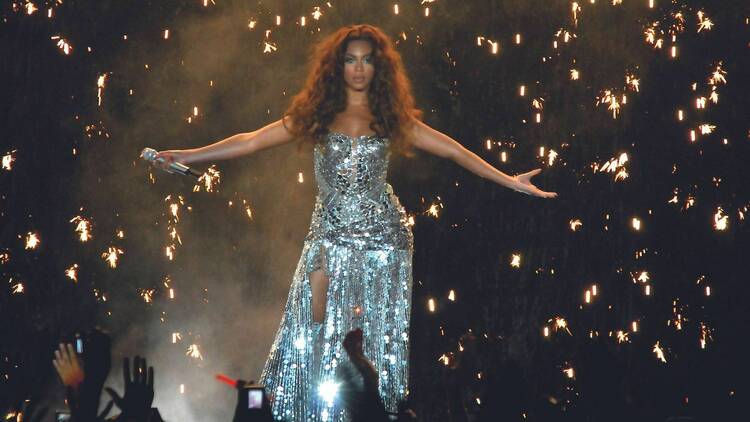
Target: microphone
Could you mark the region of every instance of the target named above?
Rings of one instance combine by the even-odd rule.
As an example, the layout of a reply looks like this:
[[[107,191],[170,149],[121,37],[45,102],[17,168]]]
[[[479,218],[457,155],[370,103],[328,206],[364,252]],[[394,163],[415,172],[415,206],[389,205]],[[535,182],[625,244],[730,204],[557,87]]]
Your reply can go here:
[[[175,162],[170,162],[168,168],[163,170],[169,173],[174,174],[189,175],[199,179],[203,174],[181,163]],[[164,162],[165,161],[163,157],[156,158],[157,151],[151,148],[144,148],[141,153],[140,157],[155,166]]]

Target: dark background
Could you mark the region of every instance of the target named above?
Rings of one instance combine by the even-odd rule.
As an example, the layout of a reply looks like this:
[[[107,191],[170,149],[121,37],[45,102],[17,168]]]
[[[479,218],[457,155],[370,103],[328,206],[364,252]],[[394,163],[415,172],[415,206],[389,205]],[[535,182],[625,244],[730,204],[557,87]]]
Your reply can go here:
[[[157,370],[157,405],[167,420],[229,420],[235,394],[211,379],[216,372],[252,380],[258,376],[276,329],[309,220],[315,192],[310,151],[291,145],[215,165],[222,179],[212,192],[195,191],[191,180],[154,171],[137,158],[142,148],[193,148],[276,121],[303,83],[310,46],[339,27],[359,22],[380,26],[397,42],[427,122],[510,175],[543,167],[534,183],[560,195],[555,201],[528,197],[486,182],[452,163],[419,153],[415,158],[391,157],[390,181],[415,222],[414,289],[411,335],[411,399],[422,420],[457,420],[492,408],[510,415],[507,420],[610,420],[613,414],[639,420],[661,420],[670,415],[731,415],[748,396],[745,337],[748,320],[747,248],[750,193],[744,168],[750,152],[748,120],[750,9],[745,1],[707,1],[627,0],[623,2],[580,0],[575,22],[571,0],[416,1],[382,2],[238,1],[232,0],[112,1],[37,0],[2,3],[0,27],[0,153],[9,164],[0,176],[0,409],[17,408],[23,399],[43,394],[59,406],[61,393],[51,362],[56,343],[96,324],[113,334],[115,359],[110,384],[117,385],[120,356],[144,353]],[[596,170],[625,152],[627,179]],[[606,89],[626,100],[616,118],[598,100]],[[92,240],[80,242],[72,219],[78,215],[91,223]],[[102,256],[112,246],[123,252],[113,269]],[[698,110],[695,98],[709,96],[714,88],[720,98]],[[659,49],[645,41],[649,26],[664,43]],[[689,135],[703,124],[715,126],[712,134]],[[699,10],[715,25],[699,31]],[[29,232],[41,239],[37,248],[25,249]],[[708,81],[719,65],[727,83]],[[595,284],[598,294],[585,304],[585,291]],[[565,319],[569,330],[553,330],[557,317]],[[626,74],[639,79],[639,90],[626,84]],[[58,35],[72,46],[67,55],[58,45]],[[96,80],[106,75],[99,105]],[[201,359],[187,355],[190,345],[199,347]],[[723,215],[728,219],[724,231],[713,226]],[[64,272],[77,263],[77,282]],[[165,257],[165,247],[174,244],[174,260]],[[170,204],[179,204],[179,219],[170,214]],[[657,341],[667,362],[659,360],[654,350]],[[510,266],[513,254],[520,254],[520,267]],[[426,213],[433,204],[440,210],[437,218]],[[151,302],[144,300],[143,290],[153,289]],[[571,81],[570,69],[578,70],[581,78]],[[169,237],[174,226],[182,244]],[[500,42],[494,55],[490,42]]]

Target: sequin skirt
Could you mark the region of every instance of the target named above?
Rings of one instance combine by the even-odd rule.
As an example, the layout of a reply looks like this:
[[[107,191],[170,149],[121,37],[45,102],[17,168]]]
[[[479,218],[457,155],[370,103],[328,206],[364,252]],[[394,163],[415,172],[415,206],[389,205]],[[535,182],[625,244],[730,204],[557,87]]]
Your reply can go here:
[[[412,280],[412,234],[403,224],[391,238],[397,242],[378,242],[365,245],[343,241],[339,242],[335,236],[308,236],[304,243],[300,259],[293,277],[288,298],[280,325],[260,379],[269,394],[273,396],[272,411],[276,420],[295,421],[348,421],[337,388],[336,372],[339,367],[348,364],[348,358],[341,342],[351,329],[360,328],[364,331],[363,351],[378,371],[380,394],[388,411],[395,412],[399,401],[406,397],[408,385],[409,333]],[[322,325],[312,321],[310,273],[322,268],[329,279],[325,315]],[[314,215],[310,233],[320,233],[314,229],[317,223]]]

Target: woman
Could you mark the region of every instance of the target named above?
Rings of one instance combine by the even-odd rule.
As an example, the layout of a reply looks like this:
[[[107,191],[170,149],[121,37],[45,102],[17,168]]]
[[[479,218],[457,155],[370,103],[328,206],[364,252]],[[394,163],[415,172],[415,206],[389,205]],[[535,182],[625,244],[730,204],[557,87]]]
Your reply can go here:
[[[374,364],[379,376],[379,390],[387,409],[395,411],[397,403],[407,395],[408,359],[408,332],[411,302],[413,240],[405,212],[386,180],[388,160],[392,150],[409,154],[414,147],[455,162],[479,176],[526,194],[547,198],[556,197],[555,193],[543,192],[529,181],[540,169],[512,177],[499,171],[449,137],[421,123],[421,111],[416,109],[401,59],[389,37],[378,28],[368,25],[356,25],[340,29],[317,45],[305,86],[292,102],[282,119],[253,132],[238,134],[210,145],[190,150],[159,152],[165,166],[172,161],[189,163],[233,158],[297,140],[314,144],[314,166],[318,192],[311,224],[293,280],[282,320],[261,377],[262,382],[273,397],[273,410],[276,418],[292,421],[305,420],[346,420],[337,399],[335,377],[337,366],[347,361],[341,345],[346,333],[355,328],[364,329],[364,354]]]

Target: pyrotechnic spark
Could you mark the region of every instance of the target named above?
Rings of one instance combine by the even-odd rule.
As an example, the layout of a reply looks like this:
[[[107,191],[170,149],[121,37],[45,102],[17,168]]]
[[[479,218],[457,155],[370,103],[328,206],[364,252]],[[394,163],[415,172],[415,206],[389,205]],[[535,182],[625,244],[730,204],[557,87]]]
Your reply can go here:
[[[203,360],[203,357],[201,353],[197,344],[191,344],[188,349],[186,353],[186,355],[192,358],[196,359]]]
[[[62,50],[65,55],[69,55],[73,48],[69,43],[68,41],[67,41],[59,35],[56,35],[51,37],[52,40],[57,40],[56,45]]]
[[[37,248],[40,243],[40,240],[37,234],[32,232],[28,232],[26,238],[25,245],[25,249],[33,249]]]
[[[593,172],[615,172],[614,181],[623,180],[628,177],[627,169],[626,169],[625,165],[629,160],[627,153],[621,153],[618,158],[613,158],[606,162],[601,165],[594,163],[592,164]]]
[[[610,90],[604,90],[600,96],[597,100],[597,105],[604,104],[608,104],[608,110],[612,112],[612,117],[616,119],[621,107],[616,95]]]
[[[714,228],[718,231],[722,231],[727,229],[728,223],[728,215],[724,215],[722,207],[717,207],[717,211],[714,215]]]
[[[173,332],[171,336],[172,342],[174,344],[175,344],[181,340],[182,340],[182,335],[178,332]]]
[[[571,231],[577,231],[578,228],[582,226],[582,223],[580,219],[571,219],[569,222],[570,227]]]
[[[697,12],[698,22],[698,27],[697,32],[701,32],[703,30],[707,30],[707,31],[712,29],[714,25],[712,21],[707,17],[703,11],[699,11]]]
[[[511,262],[510,264],[512,267],[519,268],[521,263],[521,255],[519,254],[512,254],[511,258]]]
[[[547,321],[549,322],[547,323],[553,323],[553,327],[555,332],[562,330],[566,331],[569,335],[572,335],[571,331],[569,330],[567,321],[562,317],[558,316],[557,316]]]
[[[703,124],[699,126],[699,130],[702,135],[710,134],[711,133],[715,130],[716,126],[715,125],[707,124]]]
[[[448,297],[449,300],[451,301],[455,301],[455,291],[451,289],[449,292]]]
[[[10,259],[10,255],[8,251],[2,251],[4,252],[0,253],[0,264],[4,264],[8,263]]]
[[[67,269],[66,268],[65,274],[66,276],[75,282],[77,282],[77,276],[78,264],[74,264]]]
[[[659,341],[657,341],[652,350],[656,355],[657,359],[665,363],[667,362],[663,351],[659,343]]]
[[[329,407],[332,406],[338,392],[339,384],[331,380],[328,380],[321,383],[318,388],[318,393],[323,400],[327,403]]]
[[[153,299],[153,296],[156,290],[153,288],[142,288],[138,290],[139,296],[143,299],[145,303],[152,303]]]
[[[572,2],[571,7],[571,9],[573,20],[574,25],[577,26],[578,22],[578,14],[581,10],[581,9],[580,5],[576,2]]]
[[[207,169],[206,172],[201,175],[196,184],[193,188],[193,192],[199,192],[202,186],[205,188],[206,192],[213,192],[215,187],[220,183],[220,172],[216,170],[215,165],[213,165]]]
[[[705,349],[707,344],[709,340],[713,340],[711,333],[713,330],[706,325],[705,323],[701,322],[700,325],[701,332],[699,340],[699,344],[701,348],[701,349]]]
[[[264,48],[263,53],[272,53],[277,51],[277,45],[274,43],[266,41],[265,43],[264,41]]]
[[[165,253],[166,255],[170,261],[173,260],[174,256],[174,253],[176,249],[176,245],[172,244],[165,246]]]
[[[618,330],[616,336],[617,334],[617,339],[618,343],[630,342],[629,335],[629,333],[621,330]]]
[[[557,152],[551,149],[550,149],[548,153],[548,160],[547,162],[549,166],[552,166],[554,164],[556,157],[557,159],[558,154]]]
[[[635,217],[633,217],[632,220],[632,226],[634,230],[639,231],[641,228],[641,222],[639,218]]]
[[[434,313],[436,308],[435,301],[433,298],[429,298],[431,299],[428,299],[428,308],[429,312]]]
[[[12,277],[9,281],[9,284],[11,284],[11,293],[14,294],[23,294],[24,292],[24,285],[20,282],[16,282],[14,285]]]
[[[627,73],[626,78],[626,85],[630,87],[633,91],[639,92],[640,82],[640,80],[633,75]]]
[[[2,157],[1,168],[4,170],[10,171],[12,168],[12,164],[15,160],[14,154],[18,150],[14,150],[7,153]]]
[[[576,69],[570,69],[570,79],[573,80],[578,80],[579,78],[579,71]]]
[[[443,205],[440,201],[440,197],[437,197],[438,201],[439,202],[431,204],[429,208],[423,214],[436,218],[436,220],[439,216],[440,210],[443,209]]]
[[[574,373],[574,368],[571,367],[563,369],[563,373],[569,378],[573,379],[575,374]]]
[[[97,90],[98,106],[102,106],[102,96],[103,90],[105,86],[105,82],[107,77],[107,73],[100,75],[97,80]]]
[[[108,263],[111,268],[116,268],[118,259],[120,255],[124,254],[124,250],[111,246],[102,254],[102,258]]]
[[[85,242],[91,239],[92,237],[90,230],[91,228],[91,222],[80,216],[76,216],[69,221],[76,224],[74,231],[79,234],[79,239],[81,242]]]

